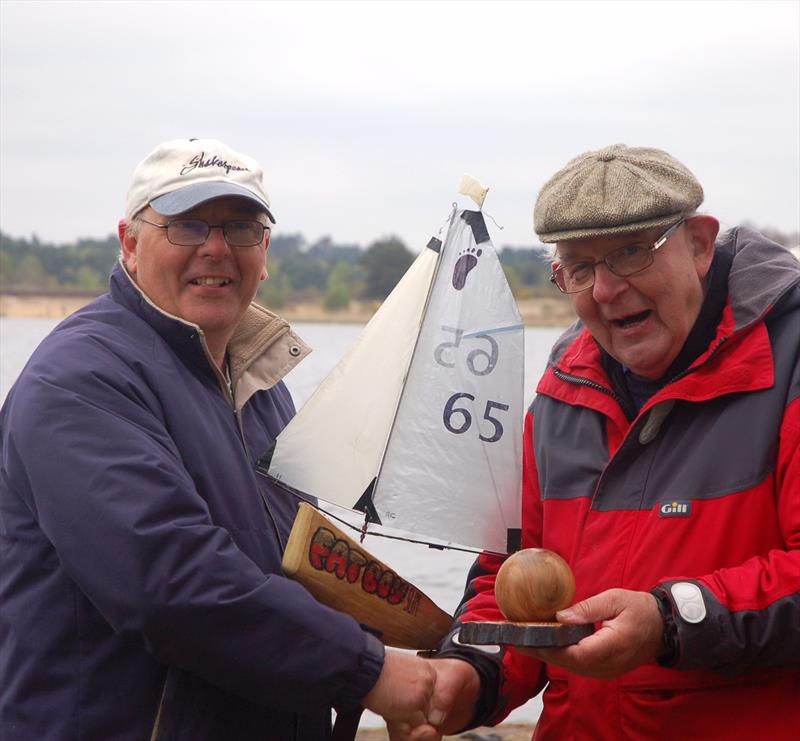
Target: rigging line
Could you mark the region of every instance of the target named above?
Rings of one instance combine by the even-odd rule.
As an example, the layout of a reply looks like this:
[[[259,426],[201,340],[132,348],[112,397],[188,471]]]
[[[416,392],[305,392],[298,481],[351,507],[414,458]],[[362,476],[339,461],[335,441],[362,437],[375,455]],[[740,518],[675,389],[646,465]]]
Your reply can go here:
[[[442,232],[445,227],[452,219],[452,211],[456,210],[458,206],[457,202],[452,202],[451,215],[448,215],[440,227],[437,233],[437,236],[440,236]]]
[[[492,215],[480,208],[481,212],[485,215],[489,217],[497,227],[500,230],[504,230],[504,226],[500,225],[494,218]]]
[[[375,530],[368,530],[366,534],[373,536],[428,546],[435,549],[448,550],[452,550],[476,554],[489,553],[496,555],[507,555],[498,552],[448,544],[433,543],[429,541],[421,540],[417,540],[412,538],[385,533]],[[353,530],[360,532],[361,528],[336,515],[328,510],[318,506],[317,509],[333,519]]]
[[[457,545],[437,543],[400,536],[373,530],[367,530],[366,534],[377,537],[423,545],[439,550],[451,550],[469,553],[478,555],[484,553],[501,556],[508,555],[503,552]],[[354,524],[314,502],[303,496],[296,490],[262,470],[257,470],[258,474],[267,478],[297,500],[308,504],[326,516],[357,532],[361,532],[362,526]]]
[[[524,324],[521,322],[515,324],[506,326],[487,329],[477,330],[461,335],[465,338],[473,337],[479,335],[495,334],[512,331],[524,328]]]

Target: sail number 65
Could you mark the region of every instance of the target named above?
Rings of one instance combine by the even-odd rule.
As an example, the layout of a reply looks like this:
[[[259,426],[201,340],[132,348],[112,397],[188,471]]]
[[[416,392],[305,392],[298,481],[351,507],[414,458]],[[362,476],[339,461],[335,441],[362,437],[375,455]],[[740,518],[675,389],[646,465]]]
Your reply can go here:
[[[475,398],[471,393],[454,393],[448,400],[443,411],[443,423],[447,430],[455,434],[463,434],[472,426],[472,416],[466,407],[456,407],[456,402],[464,398],[474,402]],[[504,431],[501,421],[497,418],[492,416],[492,411],[497,410],[508,411],[509,405],[504,404],[490,400],[486,402],[486,406],[484,410],[483,419],[489,422],[493,427],[493,433],[490,437],[479,434],[479,440],[487,443],[496,442],[501,439]]]

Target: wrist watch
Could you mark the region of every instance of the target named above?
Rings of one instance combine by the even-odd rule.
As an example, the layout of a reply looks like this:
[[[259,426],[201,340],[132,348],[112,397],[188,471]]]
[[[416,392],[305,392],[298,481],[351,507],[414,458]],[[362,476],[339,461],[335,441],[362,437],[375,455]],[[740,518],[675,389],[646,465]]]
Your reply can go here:
[[[656,659],[657,663],[661,666],[667,668],[674,666],[677,661],[679,653],[677,626],[674,619],[672,609],[672,604],[669,598],[662,589],[656,588],[651,592],[656,599],[664,624],[661,647]]]

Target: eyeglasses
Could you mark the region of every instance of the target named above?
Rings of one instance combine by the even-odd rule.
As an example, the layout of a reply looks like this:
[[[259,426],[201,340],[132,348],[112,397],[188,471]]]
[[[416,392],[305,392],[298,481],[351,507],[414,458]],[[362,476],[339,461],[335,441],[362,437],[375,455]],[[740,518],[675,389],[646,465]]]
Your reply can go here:
[[[662,246],[678,229],[687,219],[682,219],[671,226],[650,245],[640,244],[632,244],[613,250],[597,261],[585,260],[573,261],[562,264],[553,271],[549,279],[563,293],[577,293],[591,288],[595,282],[595,266],[603,262],[614,275],[626,277],[642,271],[654,263],[654,252]]]
[[[205,244],[212,228],[221,228],[226,242],[229,246],[242,248],[254,246],[261,243],[269,227],[257,220],[234,220],[214,225],[198,219],[190,219],[170,221],[166,224],[155,223],[142,218],[143,222],[155,227],[166,230],[167,239],[170,243],[180,246],[199,246]]]

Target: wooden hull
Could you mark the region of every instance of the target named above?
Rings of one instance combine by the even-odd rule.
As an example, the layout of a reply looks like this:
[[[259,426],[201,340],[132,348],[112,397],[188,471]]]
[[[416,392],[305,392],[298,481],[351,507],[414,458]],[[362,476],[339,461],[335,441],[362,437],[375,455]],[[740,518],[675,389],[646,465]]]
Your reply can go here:
[[[348,614],[378,634],[386,645],[401,648],[421,650],[432,650],[451,627],[454,619],[438,607],[423,593],[369,553],[366,549],[348,536],[320,512],[307,503],[301,503],[285,552],[282,565],[286,575],[304,585],[319,602]]]

